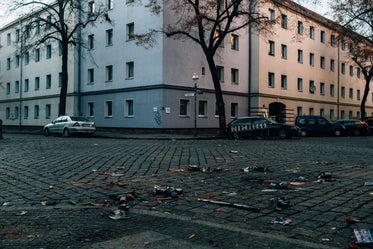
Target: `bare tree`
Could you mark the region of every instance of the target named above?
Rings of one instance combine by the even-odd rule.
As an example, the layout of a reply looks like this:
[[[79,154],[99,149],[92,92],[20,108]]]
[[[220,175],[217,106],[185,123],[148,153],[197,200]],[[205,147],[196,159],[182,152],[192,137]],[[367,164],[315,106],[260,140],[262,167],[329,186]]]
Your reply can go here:
[[[221,135],[225,133],[226,120],[225,111],[225,106],[218,73],[215,62],[214,57],[219,47],[226,36],[250,25],[255,25],[258,29],[260,24],[265,22],[272,24],[267,17],[260,14],[258,8],[259,0],[150,0],[147,5],[154,14],[158,14],[164,11],[168,11],[176,20],[173,24],[165,26],[160,30],[153,30],[145,34],[139,34],[135,36],[141,45],[149,45],[149,43],[154,42],[154,33],[161,32],[167,36],[176,39],[183,39],[190,40],[196,43],[201,47],[207,61],[213,82],[219,118],[219,126]]]
[[[68,68],[69,46],[75,46],[80,44],[80,30],[88,25],[88,24],[96,22],[99,18],[105,21],[111,22],[105,9],[101,7],[95,9],[94,2],[90,3],[86,0],[59,0],[51,2],[52,1],[38,0],[13,0],[13,11],[37,7],[37,11],[30,13],[30,17],[28,21],[41,31],[35,39],[30,39],[29,44],[25,44],[25,49],[30,49],[30,47],[37,46],[51,40],[58,41],[62,55],[62,68],[61,72],[62,80],[62,84],[60,94],[60,98],[59,115],[65,115],[66,111],[66,102],[68,83]]]
[[[336,1],[331,4],[337,22],[344,26],[338,29],[341,36],[351,41],[350,56],[353,61],[361,68],[365,81],[365,85],[364,94],[361,103],[360,110],[363,119],[365,116],[365,106],[370,88],[370,83],[373,77],[373,6],[373,2],[370,0],[342,0],[340,1]]]

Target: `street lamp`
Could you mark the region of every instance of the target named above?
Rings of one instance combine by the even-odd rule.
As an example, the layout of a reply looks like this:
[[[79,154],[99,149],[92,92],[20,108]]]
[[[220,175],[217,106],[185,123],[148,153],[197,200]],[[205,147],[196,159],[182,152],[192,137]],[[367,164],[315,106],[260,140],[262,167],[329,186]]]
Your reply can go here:
[[[197,83],[199,79],[198,75],[195,73],[194,73],[192,78],[194,85],[194,135],[196,138],[197,134]]]

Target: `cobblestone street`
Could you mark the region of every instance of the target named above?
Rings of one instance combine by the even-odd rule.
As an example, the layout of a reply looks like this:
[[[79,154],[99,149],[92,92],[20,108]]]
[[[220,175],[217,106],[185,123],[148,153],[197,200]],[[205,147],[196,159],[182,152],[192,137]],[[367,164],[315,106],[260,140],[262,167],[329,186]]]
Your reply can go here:
[[[373,136],[361,137],[331,137],[299,138],[287,140],[139,140],[90,137],[46,137],[38,135],[14,134],[4,134],[4,139],[0,141],[0,248],[277,248],[349,248],[353,243],[352,228],[373,228],[373,186],[364,186],[364,182],[373,182]],[[117,206],[114,196],[135,190],[135,200],[129,200],[128,219],[113,220],[108,217]],[[183,194],[173,198],[153,195],[154,185],[182,188]],[[199,198],[237,203],[260,208],[259,212],[203,202]],[[281,210],[276,210],[269,201],[276,197],[286,198],[291,204]],[[332,173],[331,181],[317,182],[320,172]],[[290,225],[272,224],[276,216],[291,220]],[[185,171],[190,165],[198,165],[200,171]],[[347,224],[346,218],[359,219],[359,223]],[[301,182],[299,177],[309,180]],[[212,171],[202,172],[209,167]],[[280,182],[288,187],[278,186]]]

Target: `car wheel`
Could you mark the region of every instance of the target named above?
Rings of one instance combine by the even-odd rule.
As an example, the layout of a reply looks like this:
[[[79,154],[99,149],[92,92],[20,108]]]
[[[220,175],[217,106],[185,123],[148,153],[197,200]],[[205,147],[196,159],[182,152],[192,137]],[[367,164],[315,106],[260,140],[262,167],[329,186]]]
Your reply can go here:
[[[280,129],[278,133],[278,137],[281,139],[285,139],[287,136],[287,134],[285,130],[284,129]]]
[[[336,130],[335,132],[334,130],[334,135],[337,136],[341,136],[341,131],[340,130]]]
[[[46,136],[50,136],[50,133],[48,128],[45,128],[44,131],[44,135]]]
[[[63,134],[65,137],[69,137],[70,136],[70,132],[69,132],[68,128],[65,128]]]
[[[301,131],[301,136],[306,137],[307,136],[307,132],[304,130]]]

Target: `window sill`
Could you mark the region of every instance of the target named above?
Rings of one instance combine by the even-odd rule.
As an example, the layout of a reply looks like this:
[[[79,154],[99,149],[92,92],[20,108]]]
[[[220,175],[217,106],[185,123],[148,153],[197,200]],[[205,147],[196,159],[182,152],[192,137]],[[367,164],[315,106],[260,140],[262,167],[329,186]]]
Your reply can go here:
[[[190,118],[190,116],[188,115],[179,115],[180,118]]]
[[[125,80],[133,80],[135,78],[133,77],[126,77]]]
[[[134,115],[126,115],[125,118],[134,118]]]

